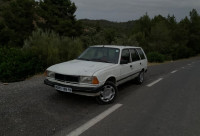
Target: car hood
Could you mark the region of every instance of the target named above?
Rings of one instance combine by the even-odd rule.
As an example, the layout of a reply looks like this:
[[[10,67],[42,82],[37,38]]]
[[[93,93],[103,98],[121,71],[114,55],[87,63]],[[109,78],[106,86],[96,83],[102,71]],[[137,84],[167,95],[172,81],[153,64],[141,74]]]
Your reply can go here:
[[[48,68],[47,70],[57,73],[68,75],[74,75],[81,76],[79,75],[86,76],[91,76],[96,72],[103,69],[114,65],[115,64],[109,63],[97,62],[81,60],[73,60],[71,61],[70,61],[54,65]]]

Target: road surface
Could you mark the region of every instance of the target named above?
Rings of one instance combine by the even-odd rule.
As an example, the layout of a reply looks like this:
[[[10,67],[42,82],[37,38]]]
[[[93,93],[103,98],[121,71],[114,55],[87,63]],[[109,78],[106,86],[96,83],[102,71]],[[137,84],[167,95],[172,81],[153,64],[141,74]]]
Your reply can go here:
[[[108,105],[98,105],[94,98],[68,94],[62,95],[58,93],[52,88],[43,84],[44,77],[42,76],[37,77],[21,82],[11,83],[8,85],[4,85],[0,84],[0,135],[3,136],[59,136],[65,136],[73,134],[84,136],[169,136],[200,136],[200,56],[192,59],[178,61],[149,67],[147,74],[145,76],[145,82],[141,85],[137,85],[132,81],[126,83],[119,87],[119,95],[115,103]]]

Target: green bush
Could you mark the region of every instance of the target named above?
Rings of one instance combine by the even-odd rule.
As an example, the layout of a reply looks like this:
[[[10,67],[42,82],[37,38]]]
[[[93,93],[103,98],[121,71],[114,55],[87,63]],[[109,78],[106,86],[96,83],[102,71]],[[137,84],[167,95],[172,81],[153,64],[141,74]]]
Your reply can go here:
[[[31,36],[26,40],[23,48],[22,49],[16,48],[0,48],[0,81],[5,82],[10,82],[23,80],[28,77],[40,72],[43,72],[48,66],[65,61],[67,61],[76,58],[83,50],[82,46],[83,46],[81,40],[77,39],[73,39],[66,37],[61,37],[57,34],[51,31],[43,32],[42,30],[38,30],[33,32]]]
[[[59,35],[52,31],[45,31],[45,32],[39,29],[35,31],[34,30],[31,36],[26,40],[25,41],[24,48],[22,49],[28,50],[37,56],[43,63],[43,67],[47,67],[51,65],[76,58],[83,50],[83,43],[78,39],[72,39],[68,37],[60,37]]]
[[[165,58],[164,55],[161,54],[157,52],[151,52],[147,54],[147,57],[149,62],[164,62]]]
[[[25,51],[17,48],[9,48],[11,49],[5,48],[0,48],[0,81],[5,82],[11,82],[23,80],[28,77],[33,75],[36,73],[41,71],[42,69],[41,64],[38,60],[37,56],[36,56],[30,52]]]
[[[188,46],[180,45],[182,46],[178,46],[173,53],[172,58],[173,56],[174,61],[176,59],[188,58],[195,55],[194,51],[190,48],[186,47]]]

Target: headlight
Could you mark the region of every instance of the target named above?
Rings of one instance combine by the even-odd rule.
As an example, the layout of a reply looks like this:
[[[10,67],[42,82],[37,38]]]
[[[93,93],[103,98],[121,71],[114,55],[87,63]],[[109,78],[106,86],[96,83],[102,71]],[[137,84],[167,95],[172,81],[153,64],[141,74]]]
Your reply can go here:
[[[47,76],[53,78],[55,77],[55,73],[51,71],[48,71],[47,69],[46,74]]]
[[[99,82],[97,78],[98,77],[88,76],[80,76],[80,78],[79,82],[82,83],[95,84],[99,84]]]

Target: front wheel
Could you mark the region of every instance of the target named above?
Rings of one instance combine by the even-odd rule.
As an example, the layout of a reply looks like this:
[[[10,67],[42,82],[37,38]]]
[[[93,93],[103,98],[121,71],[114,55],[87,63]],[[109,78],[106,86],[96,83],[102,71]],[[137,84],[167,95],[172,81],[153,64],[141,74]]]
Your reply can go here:
[[[117,95],[117,93],[118,91],[116,86],[113,82],[107,81],[102,88],[100,92],[100,95],[96,97],[97,102],[100,104],[108,104],[113,103]]]

